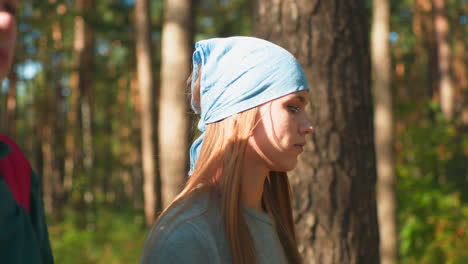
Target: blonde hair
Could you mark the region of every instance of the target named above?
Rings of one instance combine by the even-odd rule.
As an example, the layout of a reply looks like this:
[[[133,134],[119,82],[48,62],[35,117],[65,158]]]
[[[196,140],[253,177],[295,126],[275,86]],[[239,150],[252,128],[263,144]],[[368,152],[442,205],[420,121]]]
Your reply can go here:
[[[237,264],[257,263],[258,260],[253,240],[242,212],[241,192],[242,184],[241,170],[248,139],[257,123],[259,115],[258,106],[215,123],[208,124],[199,157],[193,172],[182,191],[177,197],[161,214],[158,218],[156,225],[166,213],[183,199],[186,198],[187,202],[173,217],[182,211],[194,201],[196,196],[187,196],[195,191],[204,190],[218,194],[219,198],[220,209],[227,240],[230,246],[232,263]],[[265,181],[262,197],[262,204],[265,210],[273,216],[274,226],[289,263],[302,263],[298,250],[291,206],[289,181],[285,172],[271,172]],[[156,243],[158,232],[150,235],[151,244]],[[194,93],[199,93],[199,81],[197,81]],[[199,105],[199,95],[193,95],[197,100]]]

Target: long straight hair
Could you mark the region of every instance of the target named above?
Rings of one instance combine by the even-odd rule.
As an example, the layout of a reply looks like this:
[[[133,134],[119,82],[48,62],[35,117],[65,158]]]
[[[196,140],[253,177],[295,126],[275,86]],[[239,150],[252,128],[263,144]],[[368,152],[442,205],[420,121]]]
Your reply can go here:
[[[220,211],[226,237],[230,247],[232,263],[237,264],[245,264],[258,263],[258,258],[253,240],[244,217],[241,199],[242,179],[241,170],[248,141],[259,119],[258,106],[215,123],[208,124],[199,157],[192,174],[181,193],[175,199],[159,216],[155,226],[167,212],[183,199],[185,205],[189,206],[196,196],[188,195],[198,190],[205,190],[218,194],[219,199]],[[291,204],[291,195],[289,181],[285,172],[270,172],[265,182],[262,197],[262,203],[265,210],[272,215],[274,226],[289,263],[302,263],[297,247]],[[199,106],[199,80],[197,80],[193,95]],[[158,231],[150,233],[150,241],[158,241]],[[182,211],[184,207],[171,217],[174,217]],[[144,253],[144,259],[149,255]],[[151,251],[151,245],[147,251]]]

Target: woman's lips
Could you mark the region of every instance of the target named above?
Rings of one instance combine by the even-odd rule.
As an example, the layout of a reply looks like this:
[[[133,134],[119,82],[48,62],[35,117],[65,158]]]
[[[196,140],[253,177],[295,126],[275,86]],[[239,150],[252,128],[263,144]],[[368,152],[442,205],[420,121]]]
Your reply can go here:
[[[294,144],[294,146],[300,153],[304,151],[304,145],[302,144]]]

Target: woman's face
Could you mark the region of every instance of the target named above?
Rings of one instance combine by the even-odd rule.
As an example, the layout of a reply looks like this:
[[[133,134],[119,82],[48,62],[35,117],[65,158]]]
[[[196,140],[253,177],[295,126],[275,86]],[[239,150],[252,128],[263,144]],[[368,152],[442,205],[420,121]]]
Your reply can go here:
[[[15,16],[18,5],[19,0],[0,0],[0,81],[7,75],[11,65],[14,52],[15,42],[16,44],[17,29],[16,20]]]
[[[289,171],[295,168],[298,155],[303,152],[306,141],[305,136],[313,131],[312,125],[304,109],[308,103],[308,91],[299,91],[274,100],[260,106],[259,113],[260,119],[251,136],[248,143],[261,162],[263,162],[270,171]]]

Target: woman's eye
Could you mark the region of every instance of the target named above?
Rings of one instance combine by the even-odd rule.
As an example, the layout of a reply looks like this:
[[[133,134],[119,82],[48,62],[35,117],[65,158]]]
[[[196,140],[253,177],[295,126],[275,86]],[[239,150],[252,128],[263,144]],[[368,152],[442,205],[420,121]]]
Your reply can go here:
[[[288,108],[291,113],[296,113],[300,112],[301,108],[297,106],[293,105],[288,105]]]

